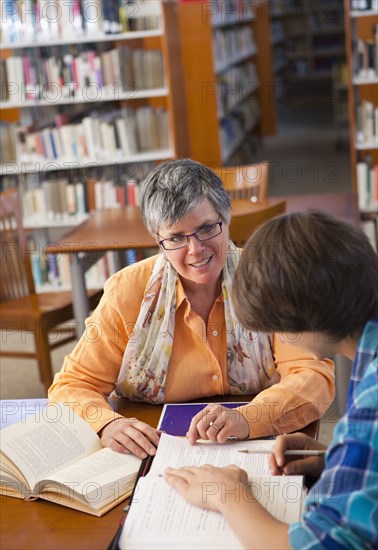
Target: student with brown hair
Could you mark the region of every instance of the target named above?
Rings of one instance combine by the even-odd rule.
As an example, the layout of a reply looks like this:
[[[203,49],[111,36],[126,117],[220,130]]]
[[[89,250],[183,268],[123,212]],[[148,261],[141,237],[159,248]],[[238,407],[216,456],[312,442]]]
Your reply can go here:
[[[314,456],[289,461],[284,451],[288,449],[325,449],[323,445],[301,433],[278,436],[270,463],[272,474],[309,474],[320,477],[308,494],[305,511],[301,521],[289,526],[273,518],[249,493],[247,473],[234,466],[218,469],[209,466],[176,470],[167,469],[165,479],[191,503],[223,513],[246,548],[290,548],[305,549],[378,548],[378,257],[363,232],[322,212],[311,211],[282,216],[269,221],[256,231],[247,243],[234,279],[233,298],[239,321],[251,330],[280,332],[282,339],[309,350],[320,358],[330,354],[340,353],[354,360],[346,410],[334,431],[333,440],[324,457]],[[219,492],[202,499],[204,483],[219,483]],[[236,495],[248,495],[238,500]]]

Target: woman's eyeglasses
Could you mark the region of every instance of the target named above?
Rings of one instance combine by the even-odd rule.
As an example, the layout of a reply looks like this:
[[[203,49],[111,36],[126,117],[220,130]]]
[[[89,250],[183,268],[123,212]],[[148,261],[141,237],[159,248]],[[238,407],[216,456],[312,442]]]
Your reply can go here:
[[[187,235],[177,235],[171,238],[164,239],[157,242],[166,250],[174,250],[182,248],[188,245],[190,237],[196,237],[200,241],[206,241],[211,239],[219,235],[222,231],[222,226],[223,222],[220,221],[213,224],[209,224],[204,226],[197,231],[191,234]]]

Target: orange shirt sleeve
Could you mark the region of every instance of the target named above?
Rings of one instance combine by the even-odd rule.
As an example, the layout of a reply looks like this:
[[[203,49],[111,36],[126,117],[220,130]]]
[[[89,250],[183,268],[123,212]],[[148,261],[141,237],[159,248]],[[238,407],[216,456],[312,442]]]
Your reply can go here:
[[[275,335],[273,344],[276,367],[281,378],[280,382],[261,392],[249,404],[238,408],[248,422],[250,429],[250,437],[255,438],[283,433],[288,433],[299,429],[320,418],[326,411],[334,399],[334,363],[328,359],[321,361],[315,358],[311,353],[283,342]]]
[[[104,288],[104,294],[98,306],[91,316],[86,319],[86,330],[71,354],[67,355],[61,370],[55,377],[48,394],[50,401],[66,403],[89,423],[95,431],[98,431],[111,421],[120,416],[113,411],[107,400],[115,387],[127,342],[138,316],[140,304],[143,296],[145,285],[151,273],[153,263],[150,259],[136,269],[126,268],[109,279]]]

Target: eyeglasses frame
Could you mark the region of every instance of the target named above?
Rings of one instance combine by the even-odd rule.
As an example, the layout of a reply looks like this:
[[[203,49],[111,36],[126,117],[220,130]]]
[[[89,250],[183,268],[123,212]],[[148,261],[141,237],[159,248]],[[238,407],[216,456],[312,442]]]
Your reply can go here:
[[[197,230],[197,231],[187,235],[182,235],[182,237],[186,237],[186,243],[176,248],[165,248],[164,244],[164,241],[170,240],[170,238],[163,239],[157,242],[164,250],[168,251],[172,251],[181,249],[186,247],[189,243],[189,239],[193,237],[194,237],[200,242],[205,242],[214,238],[218,236],[222,233],[223,229],[223,221],[219,221],[212,224],[205,224],[207,225],[211,225],[212,227],[216,225],[219,225],[220,230],[217,234],[205,239],[200,239],[197,234],[201,229]]]

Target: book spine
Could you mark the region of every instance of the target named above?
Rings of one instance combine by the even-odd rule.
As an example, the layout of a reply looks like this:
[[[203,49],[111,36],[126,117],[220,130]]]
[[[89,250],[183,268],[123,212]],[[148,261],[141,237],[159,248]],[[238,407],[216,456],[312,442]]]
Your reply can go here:
[[[85,197],[84,184],[81,182],[77,182],[75,185],[75,192],[76,198],[77,212],[78,214],[83,215],[87,212],[85,201]]]
[[[356,167],[357,171],[357,181],[358,199],[359,209],[361,210],[365,209],[368,205],[368,189],[367,185],[368,181],[367,170],[367,164],[364,162],[359,162]]]
[[[68,184],[66,188],[66,196],[67,212],[69,215],[73,215],[77,213],[76,194],[75,185],[73,184]]]
[[[102,0],[82,0],[81,4],[83,23],[84,30],[86,35],[91,35],[95,36],[103,32],[102,23],[103,19],[102,6]]]

